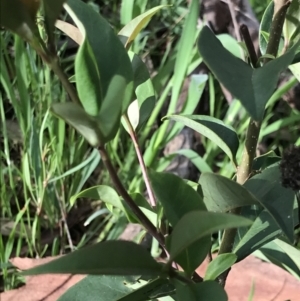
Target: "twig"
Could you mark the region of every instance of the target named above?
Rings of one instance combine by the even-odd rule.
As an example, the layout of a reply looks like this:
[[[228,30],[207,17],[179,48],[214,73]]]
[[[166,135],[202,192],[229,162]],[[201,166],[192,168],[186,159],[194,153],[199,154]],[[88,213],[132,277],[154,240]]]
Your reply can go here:
[[[62,69],[60,65],[57,57],[54,57],[48,65],[58,77],[60,80],[63,86],[69,95],[71,100],[77,104],[81,106],[81,103],[79,98],[77,92],[73,86],[70,82],[66,74]]]
[[[100,146],[98,150],[101,156],[103,162],[105,166],[108,171],[112,181],[117,191],[123,198],[126,203],[142,224],[151,235],[163,246],[165,246],[165,243],[163,235],[157,231],[156,227],[155,227],[135,203],[126,190],[120,180],[113,166],[104,146]]]
[[[145,165],[144,159],[141,151],[138,144],[138,141],[135,130],[134,130],[130,121],[127,115],[125,114],[124,113],[123,117],[127,125],[130,137],[133,142],[134,146],[138,159],[141,169],[146,187],[149,197],[150,204],[153,208],[154,207],[156,206],[156,202],[152,187],[151,186],[146,166]]]
[[[244,41],[247,48],[250,60],[253,67],[254,68],[258,67],[257,66],[258,58],[256,53],[255,48],[252,41],[248,28],[245,24],[242,24],[240,27],[240,31]]]

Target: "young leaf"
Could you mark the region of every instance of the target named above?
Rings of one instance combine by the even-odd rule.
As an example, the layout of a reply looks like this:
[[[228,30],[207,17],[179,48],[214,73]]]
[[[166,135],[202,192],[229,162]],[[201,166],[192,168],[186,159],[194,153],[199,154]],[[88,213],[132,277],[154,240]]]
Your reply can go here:
[[[284,188],[281,184],[281,176],[278,164],[275,164],[270,167],[266,169],[261,173],[254,176],[243,185],[261,202],[261,203],[268,211],[291,242],[294,240],[294,227],[293,218],[294,192],[290,189]]]
[[[263,116],[266,103],[274,91],[276,87],[280,73],[288,67],[294,59],[295,53],[300,43],[300,40],[288,51],[281,56],[264,65],[265,66],[255,69],[253,69],[243,61],[237,58],[225,49],[208,27],[204,27],[201,32],[198,42],[198,48],[205,62],[215,75],[220,82],[239,100],[254,120],[261,120]]]
[[[81,107],[76,104],[72,103],[56,103],[51,106],[51,111],[57,116],[61,118],[75,128],[93,147],[96,147],[103,143],[103,136],[98,127],[98,125],[94,117],[91,116],[87,113]]]
[[[133,290],[124,284],[129,280],[129,276],[96,276],[92,275],[86,277],[66,291],[57,301],[70,301],[95,300],[99,301],[116,300],[131,292]]]
[[[237,255],[236,255],[232,253],[227,253],[225,254],[221,254],[219,255],[214,259],[210,262],[207,268],[204,279],[205,281],[210,280],[214,280],[221,274],[228,269],[235,263],[237,259]]]
[[[168,6],[166,5],[161,5],[156,7],[155,7],[144,13],[135,18],[122,28],[120,32],[118,34],[122,40],[126,49],[130,49],[129,48],[132,42],[140,32],[142,28],[146,26],[151,19],[153,15],[157,12],[162,8]]]
[[[67,274],[113,275],[139,275],[158,276],[161,274],[162,266],[154,260],[144,247],[128,241],[106,241],[79,250],[59,258],[48,263],[25,271],[22,273],[25,275],[32,275],[54,273]]]
[[[223,301],[227,301],[228,299],[227,295],[223,287],[214,281],[206,281],[201,283],[191,284],[186,285],[178,281],[175,282],[177,300],[198,301],[210,301],[214,300]]]
[[[203,173],[200,178],[200,182],[204,196],[203,200],[208,210],[214,212],[225,212],[233,209],[239,207],[251,205],[255,204],[259,204],[259,201],[244,187],[234,181],[220,175],[212,173]]]
[[[198,240],[217,231],[224,229],[248,226],[252,224],[252,221],[242,217],[234,215],[221,213],[216,213],[201,211],[192,211],[183,216],[180,221],[176,225],[170,237],[171,241],[170,246],[170,257],[169,262],[176,260],[176,257],[182,253],[185,249]]]
[[[18,34],[22,38],[29,42],[33,42],[35,38],[39,37],[38,29],[35,23],[36,14],[40,5],[40,1],[31,0],[27,1],[17,0],[0,0],[0,24],[10,30]]]
[[[235,164],[236,159],[235,157],[239,144],[238,138],[236,133],[233,128],[225,124],[217,118],[207,116],[197,115],[188,115],[184,116],[180,115],[169,115],[164,118],[174,120],[180,122],[196,131],[204,136],[208,138],[222,149],[229,157]]]

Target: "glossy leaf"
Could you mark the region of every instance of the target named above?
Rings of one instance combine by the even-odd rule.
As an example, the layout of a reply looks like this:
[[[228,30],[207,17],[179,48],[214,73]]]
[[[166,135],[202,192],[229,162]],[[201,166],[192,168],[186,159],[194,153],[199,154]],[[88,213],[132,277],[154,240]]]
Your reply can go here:
[[[82,108],[77,105],[73,103],[56,103],[51,106],[51,111],[57,116],[61,118],[66,122],[75,128],[94,148],[102,144],[103,137],[98,127],[98,125],[94,118],[86,113]]]
[[[25,271],[22,273],[25,275],[32,275],[53,273],[72,274],[107,275],[143,275],[160,276],[162,268],[160,264],[155,261],[144,247],[128,241],[106,241],[79,250],[59,258],[48,263]]]
[[[254,120],[261,120],[263,116],[266,103],[276,88],[280,73],[286,69],[290,65],[294,58],[296,50],[299,46],[299,42],[294,45],[291,49],[281,56],[271,61],[262,67],[253,70],[249,65],[234,56],[224,48],[208,27],[204,27],[201,32],[198,42],[198,48],[205,62],[215,75],[218,80],[239,100]]]
[[[99,301],[116,300],[131,292],[132,290],[131,288],[127,287],[124,283],[128,281],[128,277],[120,276],[99,276],[89,275],[66,291],[57,301],[83,301],[81,300]]]
[[[221,274],[231,267],[236,261],[238,256],[232,253],[224,253],[226,254],[221,254],[211,261],[207,267],[204,279],[205,281],[210,280],[214,280]]]
[[[0,0],[0,24],[10,30],[16,33],[21,37],[29,42],[33,42],[39,36],[37,27],[35,23],[35,19],[40,3],[40,1],[31,0],[27,1],[17,0]]]
[[[133,41],[140,32],[148,23],[151,20],[152,16],[162,8],[168,6],[166,5],[161,5],[151,9],[135,18],[127,24],[122,28],[118,35],[121,37],[124,43],[125,48],[128,49]]]
[[[206,281],[201,283],[185,285],[181,282],[177,281],[175,283],[176,291],[176,295],[178,300],[197,301],[210,301],[214,300],[223,301],[227,301],[228,299],[227,295],[223,287],[214,281]]]
[[[203,173],[201,176],[199,181],[201,185],[204,197],[203,200],[208,210],[208,211],[219,212],[225,212],[233,209],[239,207],[251,205],[255,204],[259,204],[259,201],[244,187],[234,181],[220,175],[212,173]]]
[[[261,202],[261,204],[265,207],[275,220],[279,226],[291,242],[293,241],[294,237],[294,227],[293,218],[294,192],[290,189],[284,188],[281,184],[281,176],[278,164],[275,164],[268,168],[267,168],[261,173],[254,176],[243,185]]]
[[[54,25],[57,19],[58,18],[63,6],[63,3],[67,1],[65,0],[50,0],[52,1],[47,0],[43,0],[43,4],[45,17],[45,29],[47,34],[48,44],[53,45],[54,45],[55,40],[54,39],[54,30],[55,26]]]
[[[170,115],[165,117],[165,118],[177,121],[182,123],[186,126],[194,130],[204,136],[208,138],[222,149],[229,157],[235,163],[235,157],[239,144],[238,138],[236,133],[233,128],[225,124],[220,120],[216,118],[202,115]]]
[[[217,231],[224,229],[242,227],[251,225],[252,221],[248,219],[238,216],[229,214],[219,213],[215,213],[203,211],[192,211],[183,216],[180,221],[176,224],[170,237],[171,241],[170,246],[170,261],[174,260],[179,255],[187,248],[192,244],[198,240]]]

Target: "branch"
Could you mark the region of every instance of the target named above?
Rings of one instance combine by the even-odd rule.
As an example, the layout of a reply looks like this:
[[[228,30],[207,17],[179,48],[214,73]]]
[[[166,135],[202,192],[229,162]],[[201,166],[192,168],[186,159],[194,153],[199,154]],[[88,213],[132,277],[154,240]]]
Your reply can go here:
[[[135,203],[126,190],[120,180],[113,166],[104,146],[100,146],[99,148],[99,152],[103,161],[104,164],[109,173],[111,179],[116,189],[119,194],[124,200],[134,214],[140,221],[147,231],[148,231],[164,248],[165,244],[164,238],[162,234],[157,232],[157,230],[154,226],[141,210]]]

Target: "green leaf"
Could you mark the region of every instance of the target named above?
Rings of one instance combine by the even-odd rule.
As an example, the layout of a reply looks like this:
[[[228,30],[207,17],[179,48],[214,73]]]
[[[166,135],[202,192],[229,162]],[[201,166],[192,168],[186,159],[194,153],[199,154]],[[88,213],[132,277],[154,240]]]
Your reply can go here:
[[[174,174],[162,172],[156,172],[149,169],[149,176],[152,186],[154,192],[157,199],[162,205],[166,216],[171,225],[175,226],[182,217],[187,213],[194,210],[207,210],[200,195],[190,186],[182,179]]]
[[[223,287],[214,281],[207,281],[200,283],[186,285],[181,282],[177,281],[175,283],[176,290],[177,300],[198,301],[211,301],[215,300],[220,301],[227,301],[228,299],[227,295]]]
[[[38,10],[40,3],[39,1],[31,0],[27,1],[17,0],[0,0],[0,24],[10,30],[16,33],[25,40],[29,42],[33,42],[39,36],[37,27],[35,23],[36,14]]]
[[[236,261],[238,256],[232,253],[225,253],[219,255],[214,259],[210,262],[207,268],[204,279],[205,281],[210,280],[214,280],[221,274],[231,267]]]
[[[225,212],[233,209],[239,207],[251,205],[255,204],[259,204],[258,200],[244,187],[234,181],[220,175],[212,173],[203,173],[200,178],[200,182],[204,196],[203,200],[208,210],[208,211],[219,212]]]
[[[131,288],[127,287],[124,283],[128,281],[129,276],[88,276],[84,278],[84,279],[77,283],[65,292],[57,301],[80,301],[84,300],[95,301],[99,301],[116,300],[131,292],[132,290]]]
[[[300,263],[299,261],[300,251],[295,248],[294,246],[290,245],[283,241],[279,239],[275,239],[275,240],[270,242],[262,247],[261,249],[254,254],[264,260],[269,261],[287,271],[291,274],[295,276],[300,281]]]
[[[300,83],[300,63],[295,63],[297,64],[293,64],[289,66],[289,68],[290,70]]]
[[[139,301],[157,299],[157,298],[166,296],[174,293],[175,288],[174,287],[169,281],[170,280],[162,278],[158,278],[151,281],[139,288],[125,296],[117,300],[118,301]]]
[[[70,103],[56,103],[51,105],[51,111],[57,116],[61,118],[66,122],[75,128],[93,147],[97,147],[103,143],[103,137],[98,127],[96,120],[82,109],[81,107],[76,104],[68,102]]]
[[[121,37],[126,49],[129,49],[130,46],[133,41],[140,32],[142,28],[146,26],[151,19],[153,15],[157,12],[162,8],[168,6],[166,5],[159,5],[161,6],[157,6],[142,14],[132,20],[126,25],[124,26],[118,34]]]
[[[175,226],[186,213],[196,210],[206,210],[205,206],[201,197],[194,189],[183,180],[174,174],[166,173],[161,173],[150,170],[149,175],[153,190],[158,200],[162,205],[165,215],[172,226]],[[205,237],[188,248],[177,258],[177,262],[182,266],[187,274],[191,274],[201,263],[205,258],[210,247],[210,237]],[[168,250],[170,246],[167,244]]]
[[[278,164],[275,164],[268,168],[267,168],[261,173],[254,176],[244,184],[244,187],[248,189],[261,203],[268,211],[291,242],[294,240],[294,232],[293,211],[294,199],[295,193],[290,189],[284,188],[281,184],[281,176]]]
[[[131,59],[132,66],[134,77],[134,86],[135,92],[137,99],[137,103],[135,103],[136,110],[130,110],[131,105],[128,109],[128,116],[135,130],[138,126],[140,128],[149,118],[152,112],[155,105],[156,99],[155,92],[152,83],[150,75],[146,65],[145,64],[138,55],[134,54],[133,52],[129,52]]]
[[[126,93],[128,86],[125,78],[119,75],[112,76],[112,78],[102,105],[100,113],[98,115],[98,124],[104,136],[104,141],[107,142],[114,138],[118,130],[120,125],[120,121],[122,113],[122,101],[121,101]]]
[[[61,12],[63,5],[63,3],[67,1],[65,0],[50,0],[52,1],[47,0],[43,0],[43,4],[45,17],[45,29],[47,34],[48,44],[53,45],[54,45],[55,41],[54,34],[54,30],[55,26],[54,25]]]
[[[295,44],[291,49],[281,56],[273,60],[262,67],[253,70],[249,65],[234,56],[224,48],[208,27],[204,27],[201,32],[198,42],[198,47],[204,61],[212,71],[216,77],[235,97],[239,99],[252,118],[256,120],[261,120],[263,117],[265,106],[268,100],[272,95],[276,87],[280,73],[286,69],[294,59],[295,53],[300,43]]]
[[[242,237],[234,249],[234,253],[238,256],[238,261],[242,260],[264,245],[272,240],[282,233],[278,225],[273,218],[268,212],[267,210],[263,210],[258,216],[255,220],[252,225],[246,233]]]
[[[236,161],[235,156],[238,149],[239,143],[237,135],[233,128],[225,124],[220,120],[216,118],[208,116],[196,115],[169,115],[164,118],[177,121],[182,123],[186,126],[196,131],[202,135],[208,138],[222,149],[229,157],[235,164]]]
[[[217,231],[224,229],[242,227],[251,225],[252,221],[242,217],[234,215],[221,213],[216,213],[201,211],[194,211],[184,215],[181,219],[176,225],[170,237],[171,241],[170,248],[170,257],[169,262],[176,260],[176,257],[182,253],[185,249],[198,240]]]
[[[59,258],[48,263],[25,271],[22,273],[25,275],[32,275],[54,273],[60,273],[100,275],[141,275],[158,276],[161,274],[162,266],[154,260],[144,247],[128,241],[106,241],[79,250]]]
[[[277,162],[281,160],[281,157],[277,156],[275,152],[274,151],[270,151],[260,156],[255,158],[253,162],[252,168],[254,171],[258,170],[262,170]]]
[[[259,34],[259,43],[261,54],[265,56],[268,43],[268,40],[264,34],[264,33],[268,33],[270,32],[270,28],[274,12],[274,3],[272,0],[267,7],[263,15],[262,20],[260,25]]]
[[[283,35],[285,40],[285,44],[291,46],[292,43],[298,40],[300,33],[300,4],[299,0],[292,0],[287,11],[284,25],[283,30]]]
[[[73,206],[78,198],[86,198],[94,200],[100,200],[104,202],[122,210],[124,210],[122,203],[116,191],[112,188],[108,186],[104,185],[96,185],[98,186],[91,187],[82,191],[79,193],[71,197],[70,202],[71,206]]]
[[[124,95],[119,101],[117,112],[121,106],[122,113],[126,110],[131,100],[133,85],[133,74],[129,58],[125,49],[109,23],[89,5],[79,0],[69,0],[64,6],[79,28],[79,21],[84,27],[86,32],[86,36],[94,53],[97,65],[100,75],[102,92],[103,98],[105,98],[111,85],[113,78],[118,75],[126,80],[126,89]]]
[[[76,56],[75,62],[75,66],[76,86],[80,100],[86,112],[92,116],[97,116],[100,110],[102,101],[102,94],[100,82],[100,76],[99,71],[97,67],[96,60],[92,49],[88,40],[85,35],[85,30],[81,27],[84,38],[84,40],[79,49]]]

